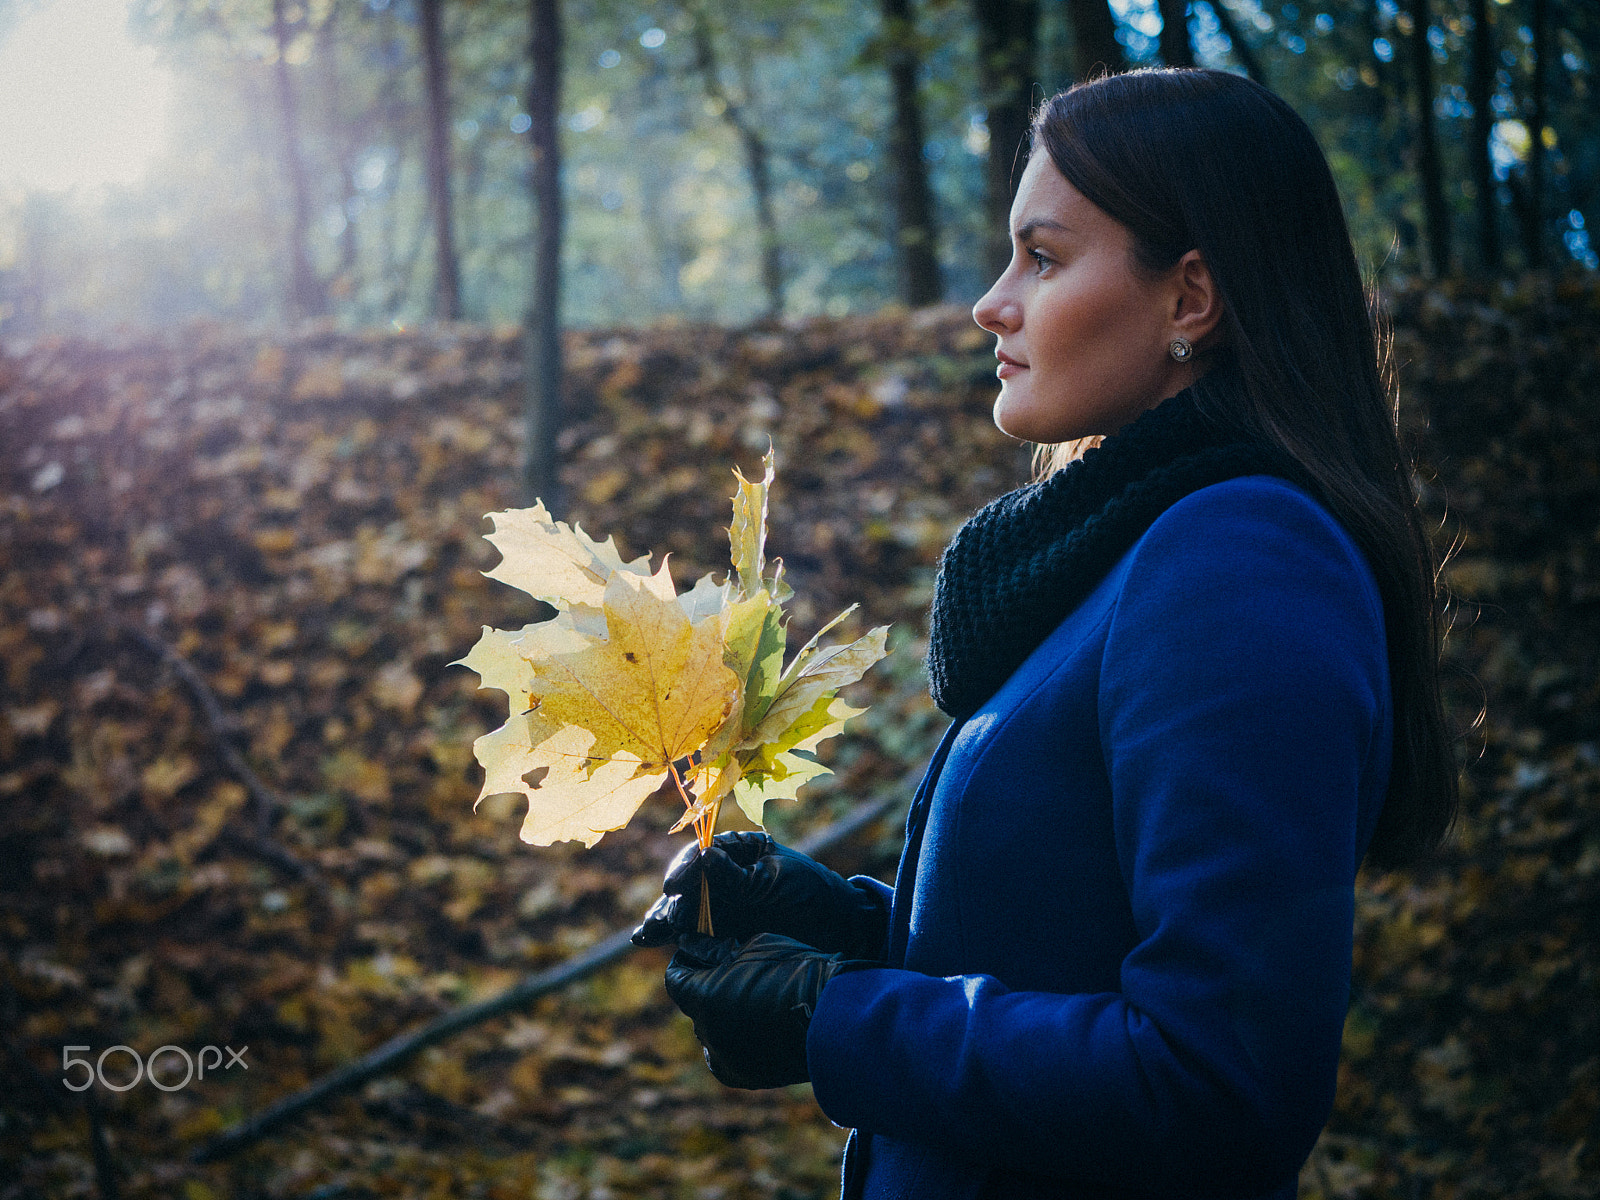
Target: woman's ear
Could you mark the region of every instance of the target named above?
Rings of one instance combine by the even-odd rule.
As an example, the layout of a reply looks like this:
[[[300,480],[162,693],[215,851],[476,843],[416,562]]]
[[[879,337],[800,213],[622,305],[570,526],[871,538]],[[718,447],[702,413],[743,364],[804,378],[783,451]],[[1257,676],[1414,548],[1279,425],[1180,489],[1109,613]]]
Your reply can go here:
[[[1207,262],[1197,249],[1186,252],[1172,270],[1172,297],[1173,333],[1184,337],[1199,348],[1212,335],[1221,321],[1224,310],[1220,294]]]

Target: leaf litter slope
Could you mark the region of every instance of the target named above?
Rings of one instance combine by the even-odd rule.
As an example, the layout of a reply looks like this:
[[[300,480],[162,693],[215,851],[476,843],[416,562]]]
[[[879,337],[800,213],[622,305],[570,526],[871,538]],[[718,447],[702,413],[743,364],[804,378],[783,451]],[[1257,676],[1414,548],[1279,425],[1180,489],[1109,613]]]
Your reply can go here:
[[[477,1031],[245,1161],[184,1174],[183,1152],[214,1129],[450,1005],[491,991],[638,917],[675,845],[661,821],[638,822],[581,862],[558,849],[533,855],[469,810],[479,782],[468,748],[498,717],[468,672],[447,668],[487,622],[515,630],[538,614],[480,573],[493,565],[478,516],[514,503],[516,390],[511,344],[483,335],[263,341],[212,329],[188,338],[113,348],[62,345],[4,364],[6,437],[41,457],[5,465],[7,671],[6,767],[8,863],[4,901],[18,945],[16,1042],[37,1083],[4,1129],[41,1191],[89,1188],[93,1168],[79,1110],[59,1107],[58,1044],[158,1046],[191,1038],[251,1045],[254,1071],[145,1104],[138,1093],[104,1098],[128,1194],[169,1194],[176,1177],[231,1195],[242,1188],[292,1196],[358,1172],[365,1186],[404,1193],[420,1175],[521,1181],[591,1170],[629,1194],[672,1194],[682,1180],[775,1178],[825,1190],[838,1135],[793,1096],[730,1100],[705,1075],[686,1029],[661,999],[659,961],[631,964],[523,1018]],[[712,332],[724,372],[658,408],[640,399],[638,363],[668,375],[701,370],[671,336],[577,341],[572,489],[588,526],[623,530],[633,546],[667,549],[692,572],[725,558],[729,469],[756,460],[770,436],[824,453],[828,470],[796,469],[774,502],[774,539],[807,583],[792,622],[803,636],[836,598],[866,593],[863,615],[894,619],[918,606],[954,515],[1010,484],[1016,453],[981,423],[972,426],[974,472],[927,504],[903,509],[896,490],[909,464],[887,461],[861,428],[872,407],[931,437],[982,396],[943,389],[889,411],[877,403],[864,359],[841,374],[817,336],[780,346]],[[288,801],[271,835],[318,866],[326,895],[283,878],[218,837],[244,808],[185,696],[113,622],[145,622],[195,664],[236,718],[246,757]],[[918,689],[915,646],[875,699],[893,747],[863,738],[839,747],[839,788],[817,806],[818,821],[913,767],[938,727]],[[943,333],[885,324],[878,342],[912,355],[938,350]],[[790,380],[809,394],[799,429],[760,393]],[[617,490],[609,473],[621,451],[643,463],[633,494]],[[348,1140],[365,1130],[393,1149],[387,1158]],[[867,846],[857,866],[893,869]]]
[[[24,1194],[94,1194],[86,1120],[60,1085],[60,1046],[249,1044],[251,1067],[158,1098],[148,1087],[100,1097],[124,1195],[302,1196],[322,1187],[352,1195],[676,1194],[717,1185],[729,1196],[830,1195],[840,1138],[800,1094],[730,1094],[708,1080],[687,1027],[661,999],[658,960],[646,954],[523,1015],[474,1030],[236,1162],[188,1168],[183,1153],[218,1127],[454,1004],[492,992],[636,917],[653,895],[673,839],[661,804],[587,854],[521,847],[506,824],[470,815],[481,782],[468,748],[507,711],[452,662],[487,624],[517,631],[539,614],[480,572],[494,566],[478,517],[518,503],[515,341],[477,332],[263,338],[203,327],[164,340],[42,344],[0,360],[0,562],[0,640],[6,688],[0,731],[0,896],[8,1089],[0,1149]],[[1600,293],[1496,296],[1461,288],[1405,292],[1396,302],[1398,356],[1407,366],[1406,431],[1430,463],[1420,482],[1444,543],[1462,542],[1447,576],[1463,602],[1450,644],[1458,712],[1487,694],[1489,719],[1468,767],[1461,838],[1434,869],[1366,880],[1358,898],[1356,983],[1335,1115],[1302,1181],[1311,1196],[1385,1196],[1437,1189],[1502,1196],[1592,1195],[1600,1098],[1592,937],[1600,868],[1595,529],[1600,523],[1593,346]],[[1025,454],[993,431],[989,341],[952,311],[769,331],[621,332],[573,336],[566,479],[576,520],[672,558],[688,578],[724,561],[729,471],[775,443],[786,458],[771,505],[770,534],[796,582],[796,630],[859,598],[850,631],[879,622],[921,631],[938,552],[963,515],[1025,477]],[[823,754],[836,771],[816,819],[918,767],[940,725],[921,694],[915,637],[859,686],[873,710]],[[318,868],[324,890],[295,881],[227,840],[249,810],[184,690],[115,627],[139,621],[196,664],[234,720],[244,756],[286,800],[270,835]],[[890,874],[896,838],[889,828],[840,865]]]

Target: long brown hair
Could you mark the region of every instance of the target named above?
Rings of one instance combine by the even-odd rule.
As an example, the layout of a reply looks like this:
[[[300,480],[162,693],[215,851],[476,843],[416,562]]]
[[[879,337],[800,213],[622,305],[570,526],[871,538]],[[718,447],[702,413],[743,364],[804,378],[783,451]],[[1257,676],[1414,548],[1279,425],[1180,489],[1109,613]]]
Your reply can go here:
[[[1314,480],[1322,500],[1356,541],[1374,572],[1384,606],[1395,726],[1393,764],[1387,798],[1367,857],[1379,867],[1406,865],[1438,845],[1456,816],[1457,772],[1438,685],[1440,629],[1435,558],[1413,494],[1410,470],[1397,435],[1397,391],[1375,307],[1370,308],[1331,171],[1309,128],[1280,97],[1242,77],[1211,70],[1157,69],[1103,77],[1059,93],[1039,107],[1031,140],[1080,193],[1132,232],[1136,270],[1164,272],[1192,248],[1201,251],[1224,302],[1222,351],[1236,361],[1243,386],[1226,390],[1230,410],[1207,415],[1285,452]]]

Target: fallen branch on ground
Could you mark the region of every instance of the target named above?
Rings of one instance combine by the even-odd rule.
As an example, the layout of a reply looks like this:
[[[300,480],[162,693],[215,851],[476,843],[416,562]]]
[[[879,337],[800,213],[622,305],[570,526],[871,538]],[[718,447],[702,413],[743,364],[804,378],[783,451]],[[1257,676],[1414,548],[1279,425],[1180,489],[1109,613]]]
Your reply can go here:
[[[485,1020],[522,1008],[539,997],[577,981],[621,959],[637,948],[628,940],[632,929],[620,929],[566,963],[534,973],[497,996],[447,1012],[417,1030],[397,1036],[363,1057],[340,1068],[229,1129],[195,1150],[190,1159],[199,1164],[227,1157],[253,1144],[296,1116],[327,1099],[365,1083],[392,1070],[417,1053]],[[897,788],[797,843],[797,848],[814,856],[849,838],[885,814],[902,798]]]
[[[214,747],[229,773],[244,786],[249,797],[255,828],[253,832],[235,828],[225,828],[220,836],[237,848],[260,859],[301,880],[310,881],[316,876],[316,870],[271,837],[272,826],[283,806],[279,798],[249,766],[234,741],[238,727],[225,711],[215,693],[197,669],[173,647],[143,629],[133,625],[125,625],[126,634],[173,671],[189,692],[203,717]]]

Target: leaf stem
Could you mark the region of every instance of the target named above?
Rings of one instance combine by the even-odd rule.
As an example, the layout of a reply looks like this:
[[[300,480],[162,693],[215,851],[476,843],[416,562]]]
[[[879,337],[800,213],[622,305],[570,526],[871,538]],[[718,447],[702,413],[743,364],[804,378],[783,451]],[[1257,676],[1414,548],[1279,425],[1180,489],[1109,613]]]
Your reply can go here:
[[[720,803],[719,801],[706,813],[695,819],[693,823],[699,848],[703,851],[711,845]],[[698,931],[709,935],[714,935],[711,914],[708,882],[702,874],[698,918]],[[692,808],[694,803],[674,762],[668,761],[669,772],[687,808]]]

